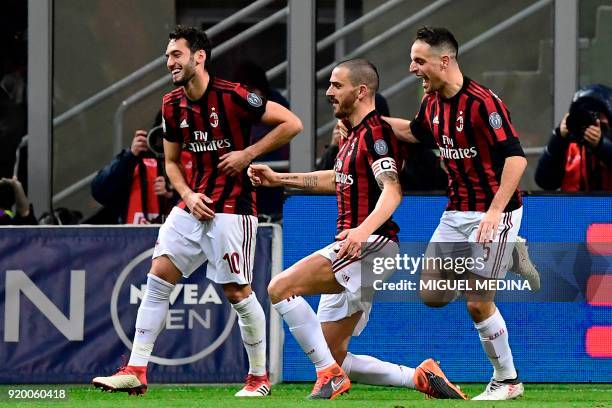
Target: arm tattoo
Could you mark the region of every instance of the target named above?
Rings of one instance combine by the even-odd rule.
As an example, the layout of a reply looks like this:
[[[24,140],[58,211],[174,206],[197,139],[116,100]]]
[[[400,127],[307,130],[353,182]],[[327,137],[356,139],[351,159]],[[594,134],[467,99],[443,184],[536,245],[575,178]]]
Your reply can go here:
[[[382,190],[385,182],[399,183],[399,177],[397,173],[390,171],[386,171],[382,173],[376,178],[376,180],[380,189]]]
[[[284,176],[280,176],[281,180],[285,181],[286,180],[293,180],[298,179],[298,176],[288,175]]]
[[[316,176],[304,176],[303,180],[303,184],[305,188],[316,188],[318,184],[318,177]]]

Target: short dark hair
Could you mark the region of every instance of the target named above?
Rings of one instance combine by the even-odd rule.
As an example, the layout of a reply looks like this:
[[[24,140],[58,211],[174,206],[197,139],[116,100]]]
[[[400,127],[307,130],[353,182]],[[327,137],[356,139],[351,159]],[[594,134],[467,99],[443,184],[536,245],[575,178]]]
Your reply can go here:
[[[354,85],[364,84],[371,90],[373,95],[377,92],[379,85],[379,76],[378,71],[374,64],[368,60],[363,58],[357,58],[355,59],[346,60],[337,64],[336,67],[345,67],[349,70],[348,77],[350,82]]]
[[[433,47],[446,48],[453,53],[456,59],[458,56],[458,43],[453,34],[448,29],[441,27],[433,27],[425,26],[417,30],[415,41],[418,40],[422,41]]]
[[[212,44],[205,32],[194,27],[187,27],[178,25],[173,32],[169,33],[169,39],[172,40],[185,39],[190,50],[193,53],[200,50],[204,50],[206,56],[205,69],[208,71],[210,67],[212,48]]]
[[[261,91],[266,98],[270,95],[271,88],[267,78],[265,70],[258,64],[251,60],[246,60],[239,64],[234,73],[234,80],[246,86],[251,89],[255,88]]]

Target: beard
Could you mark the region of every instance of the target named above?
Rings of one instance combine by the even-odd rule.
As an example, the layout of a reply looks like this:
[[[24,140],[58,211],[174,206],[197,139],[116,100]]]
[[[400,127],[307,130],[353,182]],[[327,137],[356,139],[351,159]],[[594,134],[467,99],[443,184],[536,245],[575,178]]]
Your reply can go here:
[[[178,78],[180,79],[174,80],[173,79],[173,84],[176,86],[185,86],[195,75],[195,64],[193,59],[191,59],[189,63],[182,68],[182,76]]]
[[[337,111],[333,115],[338,119],[342,119],[346,118],[354,111],[354,107],[356,99],[356,97],[352,95],[348,95],[342,102],[339,102]]]

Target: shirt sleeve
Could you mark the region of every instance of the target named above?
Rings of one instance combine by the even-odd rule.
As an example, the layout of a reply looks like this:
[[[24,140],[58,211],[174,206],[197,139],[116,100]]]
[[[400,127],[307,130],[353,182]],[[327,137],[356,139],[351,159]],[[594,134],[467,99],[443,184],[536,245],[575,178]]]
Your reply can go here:
[[[365,143],[367,151],[367,158],[373,172],[375,178],[385,172],[390,172],[398,174],[398,168],[401,168],[401,162],[397,140],[390,126],[384,122],[379,126],[372,127],[365,137]]]
[[[162,104],[162,125],[163,135],[164,139],[173,142],[177,143],[181,141],[180,133],[179,133],[174,119],[172,115],[172,110],[170,105],[164,101]]]
[[[436,143],[431,129],[429,123],[427,116],[427,112],[428,100],[425,96],[421,104],[419,111],[414,119],[410,123],[410,130],[414,137],[422,143],[429,148],[438,148],[437,143]]]
[[[479,113],[481,124],[485,128],[490,143],[504,154],[504,157],[517,156],[525,156],[516,131],[511,122],[509,111],[501,99],[489,91],[490,95],[482,102],[479,109]]]
[[[244,85],[238,85],[234,90],[232,97],[233,100],[238,106],[249,120],[253,122],[259,122],[265,111],[267,102],[266,98],[262,97],[246,88]]]

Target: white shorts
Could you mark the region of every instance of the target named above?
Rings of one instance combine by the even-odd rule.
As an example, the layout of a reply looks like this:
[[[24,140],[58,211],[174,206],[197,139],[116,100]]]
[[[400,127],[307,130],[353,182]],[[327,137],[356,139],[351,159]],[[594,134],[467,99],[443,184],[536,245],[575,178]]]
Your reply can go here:
[[[258,221],[255,216],[217,213],[211,221],[200,221],[182,209],[174,207],[159,231],[158,239],[153,254],[153,259],[166,254],[184,277],[188,277],[200,266],[208,260],[206,275],[208,279],[219,284],[229,283],[250,284],[252,280],[252,272],[254,259]]]
[[[460,257],[484,260],[477,264],[485,267],[474,267],[469,270],[482,277],[500,279],[505,277],[511,260],[515,242],[517,238],[521,223],[523,208],[521,207],[513,211],[503,213],[498,228],[498,232],[492,243],[482,244],[477,244],[476,234],[480,223],[485,214],[484,212],[468,211],[445,211],[441,217],[440,222],[431,239],[427,251],[429,256],[440,256],[456,258]],[[458,245],[446,245],[457,242]]]
[[[332,269],[338,282],[347,289],[337,294],[322,294],[319,303],[317,313],[320,322],[328,322],[339,321],[362,310],[362,315],[353,332],[353,336],[358,336],[363,330],[367,324],[372,305],[371,297],[363,298],[362,286],[371,287],[373,283],[372,266],[372,260],[376,257],[395,257],[399,251],[397,243],[387,238],[377,235],[371,235],[367,242],[371,243],[365,250],[362,256],[356,260],[336,260],[338,241],[331,244],[316,252],[332,262]],[[374,278],[386,280],[395,271],[387,269],[382,275]],[[364,268],[364,273],[362,278],[362,268]]]

